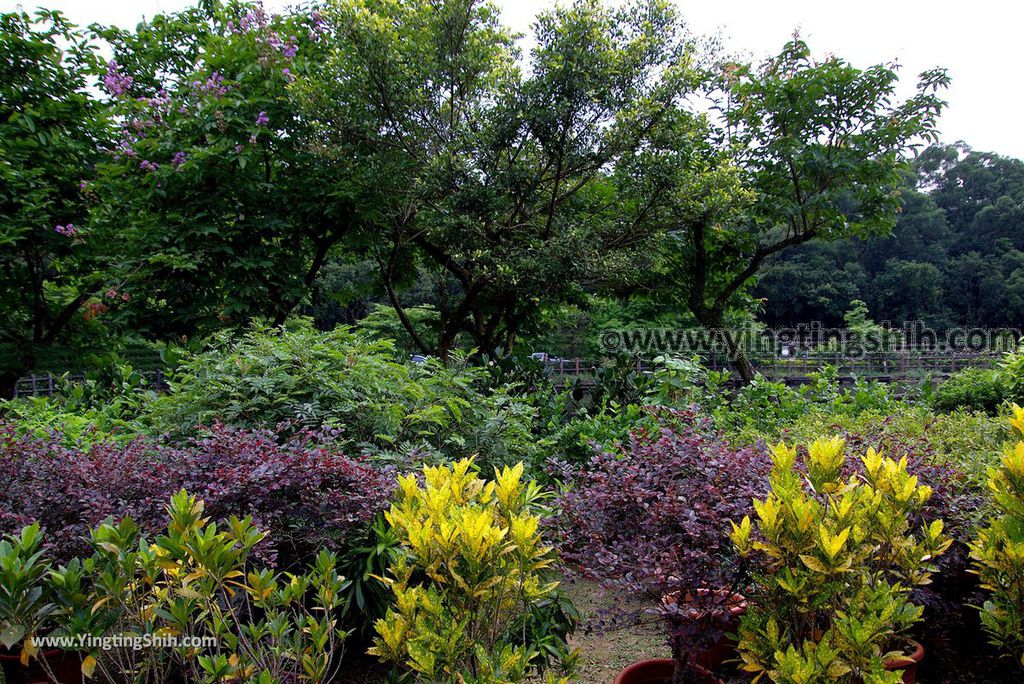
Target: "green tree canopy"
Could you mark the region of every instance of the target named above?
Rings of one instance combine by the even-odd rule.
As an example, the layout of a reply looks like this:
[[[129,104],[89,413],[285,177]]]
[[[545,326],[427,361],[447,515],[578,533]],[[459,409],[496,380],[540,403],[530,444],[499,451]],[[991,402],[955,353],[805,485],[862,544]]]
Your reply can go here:
[[[708,142],[699,156],[681,142],[665,149],[678,189],[666,211],[673,225],[667,256],[669,282],[678,287],[697,320],[709,328],[722,328],[724,312],[731,306],[744,305],[743,297],[768,257],[812,240],[832,240],[883,234],[893,229],[900,206],[899,185],[908,155],[917,143],[935,137],[935,124],[944,102],[935,94],[947,83],[944,71],[923,73],[916,94],[903,102],[896,99],[897,72],[894,66],[880,65],[861,70],[836,57],[815,61],[805,43],[795,38],[781,53],[758,66],[724,63],[715,77],[714,109],[708,117]],[[736,365],[742,377],[750,380],[754,371],[740,353]]]
[[[376,151],[377,187],[386,188],[389,199],[373,241],[384,285],[402,321],[422,350],[446,356],[460,335],[467,335],[483,353],[510,349],[517,336],[534,322],[543,302],[574,297],[582,288],[630,276],[654,232],[644,187],[629,176],[639,169],[619,162],[639,150],[679,97],[693,87],[696,73],[677,13],[664,0],[638,0],[612,10],[593,0],[582,0],[540,14],[534,28],[535,45],[524,60],[493,4],[471,0],[388,2],[381,0],[338,0],[326,12],[339,42],[325,69],[305,80],[306,116],[317,118],[328,137],[359,126]],[[398,292],[416,267],[428,271],[436,283],[440,328],[435,345],[419,336],[405,312]]]
[[[88,220],[89,193],[85,182],[99,158],[99,147],[108,138],[109,122],[105,108],[88,94],[95,66],[94,47],[86,36],[56,12],[39,11],[34,17],[22,12],[0,14],[0,306],[4,312],[0,320],[0,394],[9,392],[18,376],[33,366],[38,352],[61,341],[71,322],[81,318],[83,305],[100,290],[105,281],[105,261],[116,237]]]
[[[94,220],[117,229],[124,242],[120,252],[125,291],[132,297],[125,313],[131,326],[162,336],[200,333],[262,317],[280,323],[305,299],[327,257],[343,243],[353,244],[375,207],[358,140],[335,141],[329,153],[309,119],[298,114],[292,82],[318,72],[331,50],[322,19],[317,12],[269,16],[258,4],[209,2],[177,14],[158,16],[133,30],[99,29],[102,36],[114,46],[114,59],[106,66],[105,85],[121,125],[120,137],[94,182],[99,201]]]

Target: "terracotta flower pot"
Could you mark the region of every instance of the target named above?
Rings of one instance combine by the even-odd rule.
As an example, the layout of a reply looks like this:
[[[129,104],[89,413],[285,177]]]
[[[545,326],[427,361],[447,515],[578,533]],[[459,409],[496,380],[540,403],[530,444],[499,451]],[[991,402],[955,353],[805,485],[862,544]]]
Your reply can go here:
[[[720,597],[729,610],[729,616],[721,626],[723,633],[719,640],[696,655],[695,662],[700,666],[708,670],[715,670],[723,665],[726,660],[735,657],[735,643],[729,638],[729,634],[735,634],[739,626],[740,618],[747,612],[747,601],[745,597],[739,594],[733,594],[727,597],[725,589],[714,592],[716,596]],[[689,612],[689,617],[694,620],[701,620],[704,616],[704,612],[696,608]],[[663,603],[676,603],[678,599],[678,592],[674,592],[663,597]],[[708,589],[700,589],[697,594],[707,597]],[[691,602],[694,598],[688,593],[684,602]]]
[[[26,667],[21,664],[19,654],[15,654],[0,647],[0,665],[6,678],[7,684],[49,684],[50,680],[37,658],[33,658]],[[41,655],[45,657],[48,665],[60,684],[82,684],[81,656],[77,653],[69,652],[58,649],[44,651]]]
[[[675,668],[675,660],[662,658],[645,660],[634,663],[622,670],[614,680],[614,684],[671,684]],[[710,672],[705,671],[695,676],[688,677],[687,684],[722,684],[722,682]]]
[[[923,658],[925,653],[923,645],[915,641],[910,641],[907,648],[908,654],[904,657],[900,657],[885,661],[883,664],[884,669],[888,671],[902,671],[902,682],[905,684],[916,684],[916,668]]]
[[[908,655],[905,657],[888,660],[883,664],[885,670],[890,671],[902,671],[902,680],[904,684],[915,684],[916,680],[916,672],[917,666],[923,658],[925,653],[923,645],[915,641],[911,641]]]
[[[671,682],[675,665],[673,659],[651,659],[637,662],[630,665],[621,671],[614,680],[614,684],[666,684]]]

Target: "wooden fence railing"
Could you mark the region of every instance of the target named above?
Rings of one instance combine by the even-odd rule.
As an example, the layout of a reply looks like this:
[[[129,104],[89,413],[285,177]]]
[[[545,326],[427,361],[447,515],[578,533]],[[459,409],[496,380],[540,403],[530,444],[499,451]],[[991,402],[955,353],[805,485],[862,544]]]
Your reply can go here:
[[[755,368],[768,379],[798,385],[827,364],[835,367],[839,381],[850,381],[855,378],[892,382],[924,379],[941,380],[958,371],[969,368],[991,368],[1001,357],[1001,353],[949,353],[867,355],[862,357],[850,358],[839,355],[814,354],[789,357],[751,358]],[[26,376],[17,382],[14,392],[14,397],[54,395],[67,382],[81,382],[86,379],[83,373],[61,375],[43,374]],[[585,379],[594,375],[602,362],[573,358],[569,359],[549,359],[543,363],[550,374]],[[148,381],[147,387],[161,391],[168,387],[164,370],[141,371]],[[719,357],[704,358],[705,365],[712,370],[731,370],[729,360]],[[637,361],[637,370],[650,371],[653,366],[650,362]]]
[[[1002,356],[1002,353],[992,352],[960,353],[925,353],[870,355],[852,357],[830,354],[816,354],[787,357],[750,358],[757,371],[768,379],[798,384],[827,365],[834,367],[839,380],[849,381],[855,378],[893,382],[931,377],[934,381],[943,379],[958,371],[970,368],[992,368]],[[551,374],[586,377],[594,375],[602,363],[581,359],[551,359],[544,364]],[[703,358],[704,365],[711,370],[734,370],[729,360],[722,357]],[[637,370],[650,371],[654,365],[645,361],[637,361]]]
[[[85,373],[70,373],[59,376],[51,374],[35,374],[24,377],[18,380],[15,386],[13,394],[14,398],[30,396],[48,396],[58,393],[65,384],[85,382],[86,377]],[[160,369],[139,371],[146,378],[148,383],[145,387],[161,391],[167,389],[168,385],[165,372]]]

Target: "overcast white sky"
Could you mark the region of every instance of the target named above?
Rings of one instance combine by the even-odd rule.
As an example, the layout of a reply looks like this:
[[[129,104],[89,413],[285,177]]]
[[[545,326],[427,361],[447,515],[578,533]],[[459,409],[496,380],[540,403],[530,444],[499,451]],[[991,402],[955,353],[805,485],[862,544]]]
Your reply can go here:
[[[777,51],[797,27],[816,54],[835,53],[860,66],[894,60],[903,65],[903,77],[910,85],[920,71],[933,66],[947,66],[954,82],[947,95],[950,105],[940,122],[944,141],[964,140],[974,148],[1024,158],[1024,127],[1019,123],[1024,111],[1024,88],[1019,87],[1024,3],[1014,0],[975,0],[966,3],[947,0],[847,0],[840,2],[824,0],[676,0],[693,31],[704,34],[721,32],[729,51],[745,51],[758,58]],[[142,17],[186,7],[191,0],[0,0],[0,10],[6,11],[21,6],[29,10],[41,4],[62,11],[79,24],[99,23],[132,26]],[[555,0],[497,0],[504,10],[506,22],[515,29],[526,34],[537,10],[551,6]],[[278,9],[295,2],[291,0],[264,0],[268,9]]]

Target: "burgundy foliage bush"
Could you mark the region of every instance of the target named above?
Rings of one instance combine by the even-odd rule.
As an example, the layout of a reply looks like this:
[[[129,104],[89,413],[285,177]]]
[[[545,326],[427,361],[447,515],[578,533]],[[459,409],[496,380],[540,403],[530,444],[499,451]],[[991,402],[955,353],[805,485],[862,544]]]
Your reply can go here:
[[[732,555],[727,535],[729,519],[738,519],[752,511],[751,499],[764,495],[770,460],[760,449],[732,449],[710,426],[709,421],[687,411],[674,413],[675,427],[651,434],[634,433],[623,450],[596,454],[589,463],[564,469],[560,475],[575,484],[559,497],[557,505],[561,512],[556,531],[563,559],[588,577],[636,589],[661,592],[667,583],[687,588],[720,588]]]
[[[271,533],[260,550],[264,560],[275,560],[284,567],[308,559],[318,546],[341,546],[351,534],[362,531],[370,520],[385,507],[392,490],[393,474],[340,454],[330,446],[330,435],[306,432],[286,437],[273,431],[245,430],[217,425],[178,448],[141,438],[125,445],[101,443],[84,450],[63,445],[58,437],[40,438],[18,435],[10,425],[0,425],[0,481],[6,484],[0,503],[0,531],[10,532],[36,520],[46,528],[48,541],[56,555],[65,558],[84,551],[87,532],[107,517],[130,515],[143,527],[155,532],[165,526],[164,507],[172,494],[183,487],[206,502],[206,514],[214,519],[252,515],[257,525]]]
[[[727,607],[721,599],[742,587],[738,564],[727,535],[730,519],[737,520],[752,512],[752,498],[765,496],[770,460],[761,449],[733,449],[711,427],[710,422],[689,411],[676,411],[660,417],[665,426],[660,432],[632,434],[629,444],[620,451],[597,453],[590,462],[577,467],[563,467],[558,477],[575,484],[560,496],[556,505],[561,515],[552,523],[563,559],[586,577],[632,590],[646,592],[659,600],[668,595],[658,612],[672,623],[674,650],[695,649],[718,641],[726,619]],[[696,609],[705,620],[679,619],[694,616]]]

